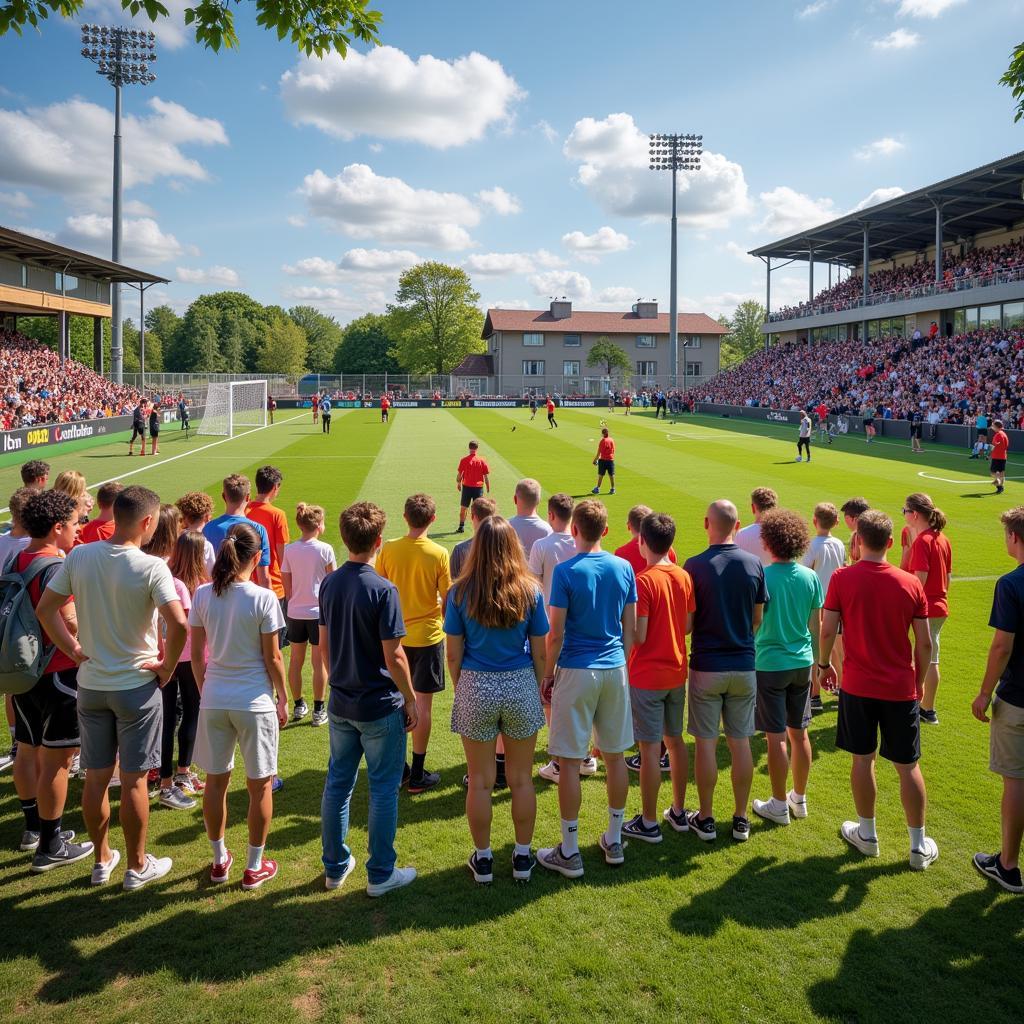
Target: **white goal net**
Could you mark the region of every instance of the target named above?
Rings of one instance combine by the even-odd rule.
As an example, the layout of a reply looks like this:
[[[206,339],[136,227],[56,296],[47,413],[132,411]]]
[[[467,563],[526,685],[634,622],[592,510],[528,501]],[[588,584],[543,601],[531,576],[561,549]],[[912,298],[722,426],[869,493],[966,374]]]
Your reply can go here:
[[[229,383],[212,383],[208,385],[204,414],[196,432],[201,435],[233,436],[237,433],[267,426],[267,381],[261,380]]]

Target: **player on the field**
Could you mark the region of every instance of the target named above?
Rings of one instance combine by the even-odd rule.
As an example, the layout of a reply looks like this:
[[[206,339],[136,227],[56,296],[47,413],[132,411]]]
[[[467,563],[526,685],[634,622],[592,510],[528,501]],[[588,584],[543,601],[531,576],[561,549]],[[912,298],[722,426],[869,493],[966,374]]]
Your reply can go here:
[[[274,413],[276,409],[276,401],[270,393],[268,392],[266,405],[268,417],[268,424],[274,424]]]
[[[320,406],[320,413],[322,425],[322,433],[330,434],[331,420],[331,415],[332,405],[329,397],[326,395],[321,399]]]
[[[530,419],[532,422],[535,418],[537,413],[537,400],[535,394],[531,393],[529,397],[529,406],[531,414]]]
[[[1003,428],[1002,420],[997,419],[993,421],[995,432],[991,441],[991,450],[990,471],[993,477],[993,482],[997,494],[1004,492],[1006,462],[1009,443],[1009,439]]]
[[[632,394],[627,389],[623,394],[622,398],[624,407],[624,415],[629,416],[631,412],[631,408],[633,400]]]
[[[916,453],[920,453],[924,450],[921,445],[924,418],[920,408],[915,408],[911,415],[911,444],[912,452]]]
[[[547,418],[549,423],[549,428],[557,428],[558,425],[555,419],[555,405],[550,393],[546,397]]]
[[[314,426],[318,421],[318,417],[320,401],[320,397],[319,393],[314,393],[311,400],[312,410],[312,419]]]
[[[598,467],[597,483],[592,490],[593,495],[600,493],[600,487],[606,473],[608,474],[610,483],[610,494],[615,494],[615,441],[609,436],[609,431],[607,427],[601,429],[601,438],[598,444],[597,452],[592,463]]]
[[[818,418],[818,426],[819,440],[827,440],[830,445],[833,442],[829,432],[828,421],[829,408],[823,399],[814,410]]]
[[[801,410],[801,419],[799,425],[798,449],[797,462],[802,462],[802,451],[806,450],[808,464],[811,460],[810,444],[813,427],[811,419],[806,410]]]
[[[609,390],[607,398],[608,402],[608,408],[610,412],[614,413],[615,409],[615,396],[613,391]]]
[[[389,411],[391,403],[386,394],[382,394],[380,402],[381,414],[381,422],[385,423],[389,422]]]
[[[866,442],[869,443],[873,440],[876,434],[875,421],[875,410],[869,405],[865,404],[862,410],[862,420],[865,432]]]
[[[132,412],[132,434],[129,442],[129,456],[134,455],[133,448],[136,437],[140,438],[141,448],[140,455],[145,457],[146,451],[146,399],[140,399],[139,403]]]
[[[459,522],[456,533],[464,533],[467,512],[474,499],[481,496],[486,489],[489,494],[489,465],[478,453],[479,445],[475,440],[469,442],[469,453],[459,461],[456,480],[457,488],[461,493]]]

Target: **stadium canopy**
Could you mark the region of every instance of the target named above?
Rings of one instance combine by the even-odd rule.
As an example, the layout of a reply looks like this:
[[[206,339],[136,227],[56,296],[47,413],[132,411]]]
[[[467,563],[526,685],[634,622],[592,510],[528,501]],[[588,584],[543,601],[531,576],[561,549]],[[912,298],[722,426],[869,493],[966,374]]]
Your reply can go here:
[[[869,240],[871,260],[890,259],[901,253],[923,251],[935,245],[937,237],[947,244],[956,239],[990,231],[1010,229],[1024,217],[1024,151],[875,205],[854,211],[830,222],[804,230],[781,240],[750,250],[751,255],[764,259],[813,260],[820,263],[830,262],[849,267],[861,265],[865,250],[865,233]]]

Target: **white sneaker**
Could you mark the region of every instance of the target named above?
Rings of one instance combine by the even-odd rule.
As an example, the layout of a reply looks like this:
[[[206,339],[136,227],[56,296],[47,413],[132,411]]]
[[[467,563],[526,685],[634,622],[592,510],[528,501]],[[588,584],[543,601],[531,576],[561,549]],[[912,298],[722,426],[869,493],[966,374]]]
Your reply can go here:
[[[560,771],[558,762],[551,760],[540,768],[538,773],[540,777],[550,782],[557,784],[560,776]]]
[[[589,756],[582,760],[580,764],[579,773],[581,777],[587,777],[595,775],[598,769],[598,763],[596,757]]]
[[[938,857],[939,853],[937,845],[934,840],[929,837],[924,837],[924,850],[911,850],[909,860],[911,868],[915,870],[926,870]]]
[[[802,462],[802,456],[797,456],[795,461],[798,463]]]
[[[77,778],[81,772],[80,754],[74,754],[72,760],[68,774],[70,778]]]
[[[330,891],[340,888],[356,866],[355,857],[351,855],[344,867],[342,875],[337,877],[325,876],[325,888]]]
[[[369,883],[366,888],[367,894],[371,897],[383,896],[389,892],[409,885],[416,878],[417,874],[415,867],[400,868],[396,867],[389,878],[380,883]]]
[[[163,806],[171,809],[180,810],[186,810],[195,808],[197,804],[195,800],[189,796],[177,785],[172,785],[171,787],[165,788],[161,788],[159,794],[159,803]]]
[[[859,823],[855,821],[845,821],[841,826],[840,831],[842,838],[864,855],[868,857],[878,857],[880,852],[877,836],[866,839],[859,834]]]
[[[755,814],[764,819],[780,825],[790,825],[790,815],[788,806],[781,811],[775,809],[774,799],[763,801],[754,799],[752,803],[752,808]]]
[[[808,815],[808,811],[806,798],[799,801],[795,799],[793,791],[787,792],[787,803],[791,817],[796,818],[806,818]]]
[[[100,862],[95,863],[92,870],[91,881],[91,885],[102,885],[108,883],[112,873],[119,863],[121,858],[120,852],[116,848],[111,850],[111,856],[110,860],[104,863]]]
[[[141,871],[127,870],[124,878],[123,887],[126,891],[134,891],[153,881],[165,876],[171,869],[173,863],[171,857],[164,857],[158,858],[151,854],[146,854],[144,865]]]

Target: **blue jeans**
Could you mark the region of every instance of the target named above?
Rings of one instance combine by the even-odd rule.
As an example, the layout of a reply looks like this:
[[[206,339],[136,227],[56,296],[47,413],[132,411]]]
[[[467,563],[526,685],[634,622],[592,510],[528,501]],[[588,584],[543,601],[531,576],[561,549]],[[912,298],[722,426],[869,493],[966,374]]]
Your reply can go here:
[[[348,834],[350,801],[358,775],[360,761],[365,754],[369,787],[368,833],[369,853],[367,872],[370,883],[382,883],[392,874],[396,861],[394,842],[397,830],[398,796],[405,760],[406,742],[404,712],[399,708],[380,719],[367,722],[356,721],[329,714],[330,759],[322,800],[322,858],[327,877],[341,877],[352,852],[345,840]]]

